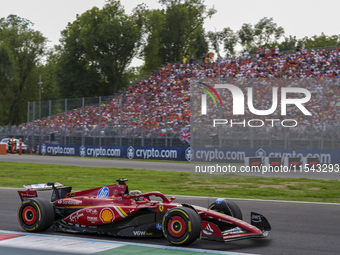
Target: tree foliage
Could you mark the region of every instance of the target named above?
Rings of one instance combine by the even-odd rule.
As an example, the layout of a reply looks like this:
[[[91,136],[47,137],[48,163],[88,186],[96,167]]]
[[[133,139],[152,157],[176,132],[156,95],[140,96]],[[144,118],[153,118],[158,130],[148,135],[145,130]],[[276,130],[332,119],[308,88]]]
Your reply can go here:
[[[320,36],[315,35],[309,38],[307,37],[302,38],[300,44],[303,48],[315,48],[320,47],[335,46],[340,45],[340,35],[337,35],[327,36],[323,33],[322,32]]]
[[[216,31],[214,32],[210,31],[206,34],[212,46],[218,57],[219,55],[220,57],[220,45],[222,44],[225,51],[227,57],[234,55],[235,51],[235,47],[237,43],[238,38],[236,34],[233,31],[233,30],[228,27],[226,28],[225,28],[221,31]]]
[[[243,24],[240,30],[237,32],[242,46],[250,52],[258,47],[263,47],[268,45],[277,43],[280,38],[284,35],[284,28],[274,23],[273,18],[265,17],[261,19],[253,26],[250,24]]]
[[[141,43],[142,29],[142,24],[140,15],[136,12],[131,15],[126,15],[119,1],[112,0],[107,2],[103,9],[95,7],[79,16],[73,23],[69,23],[65,30],[62,30],[61,47],[57,73],[57,79],[61,97],[83,97],[111,95],[124,85],[126,84],[124,73],[134,57],[138,52],[139,47]]]
[[[37,99],[38,91],[38,79],[36,75],[37,66],[46,53],[46,38],[38,31],[32,29],[33,23],[26,19],[21,18],[15,15],[10,15],[6,18],[0,18],[0,91],[0,124],[19,124],[26,121],[27,105],[27,101]]]
[[[207,11],[203,0],[162,0],[158,1],[165,7],[161,10],[149,10],[145,12],[145,24],[147,36],[142,55],[145,61],[145,68],[147,71],[151,71],[162,64],[169,62],[180,62],[183,56],[187,57],[193,55],[200,57],[203,52],[208,50],[207,43],[204,33],[203,25],[205,17],[213,15],[213,10],[209,10]]]

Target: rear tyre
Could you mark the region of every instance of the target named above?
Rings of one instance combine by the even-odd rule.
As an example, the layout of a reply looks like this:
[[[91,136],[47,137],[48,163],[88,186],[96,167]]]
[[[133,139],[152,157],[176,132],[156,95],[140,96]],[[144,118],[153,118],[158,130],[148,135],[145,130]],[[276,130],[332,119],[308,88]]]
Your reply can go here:
[[[242,213],[239,207],[235,203],[231,201],[226,199],[218,198],[216,201],[209,206],[209,209],[214,210],[221,213],[237,218],[241,220],[243,219]]]
[[[199,215],[192,209],[187,207],[177,207],[170,210],[165,214],[163,218],[162,227],[163,233],[166,239],[171,243],[175,245],[187,245],[193,242],[200,236],[201,228],[201,219]]]
[[[29,232],[39,232],[44,231],[50,227],[53,223],[55,215],[54,209],[49,201],[41,198],[30,198],[23,201],[18,210],[18,219],[19,223],[23,229]]]

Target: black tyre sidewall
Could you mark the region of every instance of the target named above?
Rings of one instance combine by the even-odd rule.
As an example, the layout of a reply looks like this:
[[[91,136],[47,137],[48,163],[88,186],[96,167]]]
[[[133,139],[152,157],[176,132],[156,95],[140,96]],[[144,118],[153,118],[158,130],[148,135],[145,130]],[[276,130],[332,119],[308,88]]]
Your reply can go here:
[[[200,217],[193,209],[185,207],[177,207],[170,210],[164,215],[162,225],[163,234],[169,242],[175,245],[186,245],[191,243],[197,239],[199,237],[201,229],[201,221]],[[169,232],[167,227],[169,219],[174,216],[179,216],[185,221],[186,225],[186,231],[184,235],[182,237],[178,238],[171,236]]]
[[[209,209],[217,211],[233,217],[237,218],[241,220],[243,219],[242,213],[240,209],[237,204],[236,204],[232,201],[225,199],[220,203],[215,203],[217,202],[212,203],[209,207]]]
[[[32,199],[27,199],[20,204],[18,211],[18,219],[19,223],[24,230],[31,232],[38,232],[43,231],[47,229],[53,224],[54,218],[54,211],[53,207],[48,200],[43,199],[39,198],[30,198]],[[22,217],[22,214],[26,206],[31,206],[35,209],[36,213],[36,221],[31,225],[27,225],[24,221]]]

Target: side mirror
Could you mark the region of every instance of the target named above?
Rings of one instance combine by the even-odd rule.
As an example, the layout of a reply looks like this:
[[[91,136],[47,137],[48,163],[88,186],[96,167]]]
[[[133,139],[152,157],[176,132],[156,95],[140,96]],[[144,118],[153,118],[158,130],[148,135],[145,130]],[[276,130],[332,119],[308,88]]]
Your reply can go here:
[[[170,200],[171,202],[175,200],[177,198],[175,197],[171,197]]]

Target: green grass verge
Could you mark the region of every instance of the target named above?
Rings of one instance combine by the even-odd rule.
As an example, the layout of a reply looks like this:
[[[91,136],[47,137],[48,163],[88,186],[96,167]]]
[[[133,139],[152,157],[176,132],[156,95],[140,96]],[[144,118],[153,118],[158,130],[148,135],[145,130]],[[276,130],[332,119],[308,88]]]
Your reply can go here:
[[[225,175],[220,178],[194,178],[190,177],[190,173],[147,170],[138,170],[126,168],[98,168],[55,165],[42,164],[22,163],[0,162],[0,187],[7,187],[22,188],[23,184],[51,182],[52,181],[61,183],[68,186],[72,186],[74,190],[81,190],[114,184],[116,179],[121,178],[125,178],[129,179],[128,185],[131,190],[137,189],[143,192],[155,191],[159,191],[165,194],[178,195],[242,198],[257,199],[300,201],[321,202],[340,203],[340,181],[332,180],[297,179],[291,178],[270,178],[247,176],[231,175]]]

